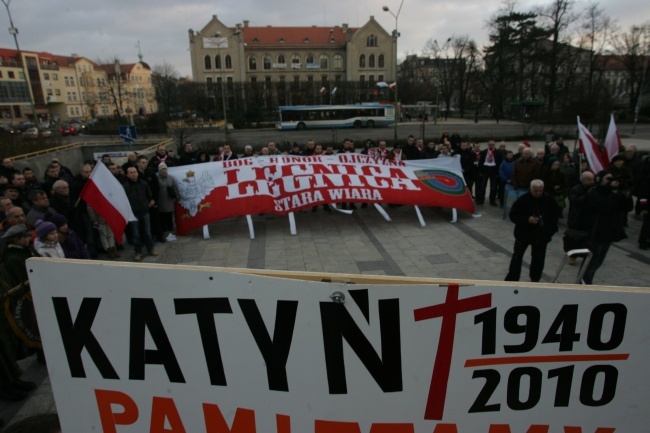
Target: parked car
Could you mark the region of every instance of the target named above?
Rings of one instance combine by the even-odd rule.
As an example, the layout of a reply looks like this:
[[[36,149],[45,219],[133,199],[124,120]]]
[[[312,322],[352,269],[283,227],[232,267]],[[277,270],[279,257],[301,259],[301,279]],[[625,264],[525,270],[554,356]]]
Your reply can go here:
[[[77,135],[79,134],[79,130],[71,124],[65,124],[60,127],[60,132],[62,136],[72,136]]]
[[[28,129],[24,132],[23,131],[22,135],[24,138],[35,139],[39,136],[39,131],[37,128],[33,127]],[[53,136],[53,134],[51,130],[45,129],[41,129],[40,132],[40,137],[47,138],[49,138]]]
[[[16,134],[19,132],[16,128],[9,124],[0,124],[0,134]]]

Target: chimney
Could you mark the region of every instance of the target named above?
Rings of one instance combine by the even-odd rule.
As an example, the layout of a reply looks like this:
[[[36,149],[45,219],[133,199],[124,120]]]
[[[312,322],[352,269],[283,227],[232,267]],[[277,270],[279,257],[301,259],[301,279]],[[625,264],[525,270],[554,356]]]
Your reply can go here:
[[[248,28],[249,26],[249,20],[243,20],[243,24],[244,28]]]
[[[347,33],[348,29],[348,25],[347,23],[343,23],[341,28],[343,33]]]
[[[79,55],[77,53],[73,53],[72,52],[71,57],[77,59],[75,58],[79,58]]]
[[[236,25],[236,29],[239,30],[243,29],[242,28],[242,24],[241,23],[237,23]]]

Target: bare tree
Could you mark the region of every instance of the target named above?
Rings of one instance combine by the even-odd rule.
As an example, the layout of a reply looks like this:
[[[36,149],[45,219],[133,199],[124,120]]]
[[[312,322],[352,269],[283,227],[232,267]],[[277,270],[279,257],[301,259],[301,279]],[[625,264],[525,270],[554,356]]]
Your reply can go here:
[[[628,77],[627,83],[628,87],[627,92],[629,96],[629,109],[635,111],[643,86],[648,80],[648,59],[650,56],[650,21],[641,26],[633,25],[628,32],[620,33],[614,38],[613,47],[616,55],[615,60],[621,64],[626,70]]]
[[[178,90],[179,75],[174,66],[166,62],[161,65],[154,65],[152,73],[152,83],[154,87],[159,108],[159,112],[163,113],[168,119],[173,113],[181,111],[180,104],[180,96]]]
[[[548,78],[547,97],[547,108],[549,116],[552,116],[555,108],[555,99],[558,88],[558,71],[563,68],[569,55],[568,44],[567,28],[577,18],[573,12],[574,0],[555,0],[550,4],[538,9],[537,13],[541,20],[541,26],[546,29],[551,42],[549,51],[547,50],[544,57],[547,63],[546,74]]]

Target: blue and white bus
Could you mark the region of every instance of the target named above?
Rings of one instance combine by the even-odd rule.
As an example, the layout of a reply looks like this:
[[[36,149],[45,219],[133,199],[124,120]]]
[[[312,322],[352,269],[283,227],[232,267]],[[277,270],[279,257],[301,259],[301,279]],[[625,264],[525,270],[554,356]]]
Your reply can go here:
[[[279,118],[276,122],[276,128],[282,130],[298,130],[322,128],[352,128],[388,126],[393,125],[395,120],[395,110],[393,105],[373,103],[366,104],[344,105],[293,106],[279,106]]]

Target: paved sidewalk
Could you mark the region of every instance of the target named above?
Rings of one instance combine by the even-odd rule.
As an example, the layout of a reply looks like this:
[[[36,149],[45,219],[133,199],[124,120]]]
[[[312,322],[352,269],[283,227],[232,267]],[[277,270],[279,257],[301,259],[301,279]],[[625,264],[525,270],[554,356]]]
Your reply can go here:
[[[324,212],[321,206],[315,214],[310,211],[296,213],[297,236],[290,236],[288,217],[268,214],[253,216],[256,239],[250,240],[246,217],[234,218],[218,222],[209,226],[211,239],[205,241],[200,230],[174,241],[156,245],[159,257],[145,256],[144,262],[150,263],[229,267],[258,269],[443,278],[457,278],[502,281],[506,275],[514,240],[512,223],[504,221],[502,209],[487,205],[477,206],[477,216],[461,212],[457,224],[449,223],[452,213],[449,209],[421,208],[427,226],[421,228],[413,206],[385,207],[392,220],[388,222],[371,206],[348,215],[337,212]],[[650,251],[638,250],[637,241],[641,222],[630,215],[627,239],[614,245],[610,250],[604,265],[595,276],[594,284],[650,287]],[[41,385],[22,406],[0,404],[0,416],[13,422],[30,415],[55,411],[51,388],[43,367],[30,358],[25,366],[27,379],[42,381]],[[551,281],[563,256],[561,234],[566,227],[562,226],[549,246],[543,281]],[[566,266],[559,280],[564,283],[573,283],[578,268]],[[133,253],[127,249],[121,252],[123,261],[132,261]],[[530,256],[527,252],[521,281],[527,281],[527,266]]]

